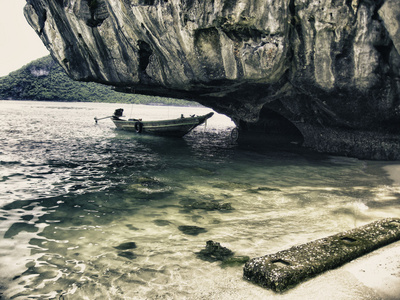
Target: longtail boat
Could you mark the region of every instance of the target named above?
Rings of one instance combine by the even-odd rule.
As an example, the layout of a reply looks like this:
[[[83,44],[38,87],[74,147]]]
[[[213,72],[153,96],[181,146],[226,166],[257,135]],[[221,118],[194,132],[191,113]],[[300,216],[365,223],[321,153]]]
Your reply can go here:
[[[117,129],[134,132],[142,134],[150,134],[164,136],[182,137],[198,126],[204,123],[208,119],[212,117],[214,113],[212,112],[205,115],[199,116],[193,115],[189,117],[185,117],[181,114],[181,118],[165,120],[145,121],[141,119],[130,119],[126,120],[121,118],[123,115],[123,109],[115,109],[114,115],[98,119],[99,118],[95,118],[96,124],[98,120],[107,118],[111,118],[117,128]]]

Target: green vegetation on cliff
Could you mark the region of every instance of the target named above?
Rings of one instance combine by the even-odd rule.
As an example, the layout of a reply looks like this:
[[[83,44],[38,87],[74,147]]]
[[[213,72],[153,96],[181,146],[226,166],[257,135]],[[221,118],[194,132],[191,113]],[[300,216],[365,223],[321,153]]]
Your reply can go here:
[[[30,63],[20,69],[0,78],[0,99],[13,100],[37,100],[60,101],[104,102],[117,102],[143,104],[185,105],[196,105],[195,103],[177,99],[160,97],[153,97],[136,94],[125,94],[114,91],[111,87],[96,83],[77,82],[68,77],[64,71],[50,56],[46,56]]]

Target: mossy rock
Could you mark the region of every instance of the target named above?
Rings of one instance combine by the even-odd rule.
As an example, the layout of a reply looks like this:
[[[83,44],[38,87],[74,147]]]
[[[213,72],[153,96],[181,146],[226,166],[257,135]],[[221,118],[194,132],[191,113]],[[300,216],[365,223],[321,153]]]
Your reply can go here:
[[[196,253],[197,257],[203,260],[211,262],[218,261],[223,261],[227,259],[232,257],[234,254],[234,252],[227,248],[220,245],[220,243],[211,240],[206,242],[206,247],[200,251]]]

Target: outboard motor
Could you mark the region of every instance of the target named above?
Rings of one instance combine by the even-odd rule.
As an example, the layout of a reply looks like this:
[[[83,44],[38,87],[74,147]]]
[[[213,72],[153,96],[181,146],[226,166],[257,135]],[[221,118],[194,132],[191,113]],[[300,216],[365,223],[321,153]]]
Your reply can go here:
[[[114,113],[113,117],[117,118],[122,117],[123,113],[123,109],[121,108],[117,109],[116,109]]]

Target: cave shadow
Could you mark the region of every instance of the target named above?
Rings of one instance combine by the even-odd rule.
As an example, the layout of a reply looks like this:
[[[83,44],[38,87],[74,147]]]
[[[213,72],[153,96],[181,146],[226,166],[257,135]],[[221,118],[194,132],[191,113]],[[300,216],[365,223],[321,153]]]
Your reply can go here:
[[[301,148],[304,141],[304,137],[298,128],[289,120],[280,114],[270,109],[264,107],[261,111],[257,122],[253,123],[245,122],[241,120],[239,122],[239,136],[237,140],[238,144],[243,147],[260,148],[283,148],[288,150],[292,149],[292,150]]]

